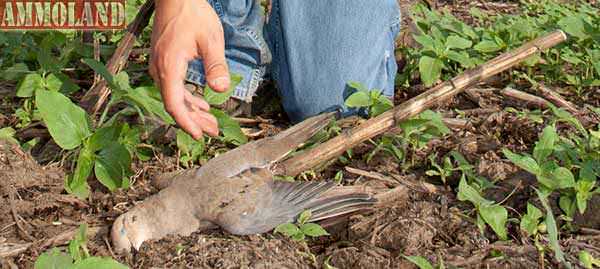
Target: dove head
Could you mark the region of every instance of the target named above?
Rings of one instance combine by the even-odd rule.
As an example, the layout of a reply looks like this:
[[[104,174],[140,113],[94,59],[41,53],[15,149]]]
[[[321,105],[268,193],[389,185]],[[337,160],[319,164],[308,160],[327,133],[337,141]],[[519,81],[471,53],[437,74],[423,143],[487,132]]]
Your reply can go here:
[[[150,226],[143,214],[134,209],[118,217],[114,222],[112,228],[111,235],[114,247],[117,251],[121,253],[130,251],[132,247],[138,250],[143,242],[151,238]]]

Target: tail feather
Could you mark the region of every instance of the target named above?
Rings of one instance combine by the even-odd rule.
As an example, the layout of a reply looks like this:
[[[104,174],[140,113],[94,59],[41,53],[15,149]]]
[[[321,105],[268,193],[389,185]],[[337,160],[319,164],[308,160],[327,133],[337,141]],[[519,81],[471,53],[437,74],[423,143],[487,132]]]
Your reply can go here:
[[[370,210],[373,206],[373,202],[364,202],[340,208],[336,208],[326,212],[318,213],[316,215],[312,215],[308,222],[317,222],[331,219],[336,218],[342,216],[347,216],[353,213],[361,212],[366,210]]]
[[[333,181],[305,182],[287,182],[275,181],[273,184],[273,198],[272,202],[273,206],[277,205],[279,213],[273,212],[277,215],[288,214],[289,221],[294,221],[305,209],[312,212],[310,221],[318,221],[359,211],[371,208],[376,203],[377,199],[363,187],[355,186],[337,186]]]
[[[305,201],[309,201],[318,196],[328,189],[329,189],[335,185],[335,183],[331,182],[327,182],[323,181],[311,188],[307,188],[295,194],[290,201],[294,203],[295,205],[299,205],[305,203]]]
[[[371,208],[376,203],[376,199],[365,193],[354,193],[354,194],[339,196],[328,197],[324,199],[320,199],[314,202],[309,208],[312,214],[310,220],[312,222],[343,215],[348,213]]]
[[[292,222],[296,221],[299,216],[303,211],[308,210],[312,212],[310,222],[325,220],[341,216],[347,215],[370,208],[376,203],[377,199],[375,198],[363,188],[352,187],[336,187],[336,183],[329,181],[298,182],[270,181],[271,195],[265,195],[263,200],[258,203],[260,209],[251,214],[244,215],[245,228],[242,234],[249,234],[266,232],[273,229],[279,224]]]

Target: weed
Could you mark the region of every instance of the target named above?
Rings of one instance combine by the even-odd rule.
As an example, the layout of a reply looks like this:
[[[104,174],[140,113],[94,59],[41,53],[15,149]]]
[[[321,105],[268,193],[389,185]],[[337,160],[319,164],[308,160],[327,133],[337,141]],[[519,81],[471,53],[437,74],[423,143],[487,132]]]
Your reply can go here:
[[[286,236],[291,238],[296,241],[303,241],[307,236],[314,237],[329,235],[326,230],[319,225],[314,223],[307,223],[311,216],[311,212],[307,210],[301,213],[296,222],[296,224],[292,223],[286,223],[278,225],[275,229],[273,233],[280,233]]]
[[[421,48],[403,48],[408,56],[408,63],[405,69],[406,75],[400,77],[399,84],[409,84],[412,73],[417,72],[426,86],[431,86],[441,79],[447,80],[466,69],[482,63],[494,57],[500,52],[505,52],[556,28],[560,28],[571,37],[565,44],[551,49],[547,52],[530,57],[523,65],[514,72],[531,81],[540,80],[549,83],[560,83],[567,85],[581,95],[587,89],[600,85],[600,10],[583,1],[573,4],[554,1],[524,1],[523,6],[524,12],[517,15],[500,14],[491,16],[476,8],[470,10],[475,20],[475,26],[471,26],[459,20],[448,11],[440,12],[430,10],[423,5],[417,5],[413,8],[411,16],[415,22],[419,32],[414,35],[414,40],[420,44]]]
[[[507,149],[503,149],[503,153],[509,160],[522,169],[536,176],[537,180],[540,185],[540,191],[546,196],[555,191],[560,194],[559,204],[568,219],[572,219],[577,209],[580,213],[584,213],[587,206],[587,202],[594,193],[600,193],[600,188],[595,188],[597,179],[600,172],[600,131],[586,130],[577,119],[564,110],[551,106],[555,116],[554,123],[545,127],[534,147],[532,155],[526,154],[517,154]],[[560,122],[565,122],[576,129],[579,133],[571,133],[567,136],[558,136],[555,125]]]
[[[403,254],[403,257],[414,264],[420,269],[434,269],[433,265],[426,259],[420,256],[404,256]],[[445,269],[444,261],[440,259],[440,264],[437,266],[435,268],[440,269]]]
[[[128,267],[119,263],[111,258],[90,256],[87,246],[87,225],[82,224],[79,228],[73,239],[68,243],[68,253],[61,252],[58,248],[54,248],[40,255],[35,262],[34,268],[39,269],[61,268],[70,269],[99,268],[112,268],[116,269]]]
[[[391,100],[387,97],[383,95],[381,91],[376,89],[369,90],[363,85],[357,82],[351,82],[347,85],[357,91],[348,97],[345,101],[346,106],[353,108],[366,108],[368,113],[369,117],[375,117],[392,108],[393,104]]]

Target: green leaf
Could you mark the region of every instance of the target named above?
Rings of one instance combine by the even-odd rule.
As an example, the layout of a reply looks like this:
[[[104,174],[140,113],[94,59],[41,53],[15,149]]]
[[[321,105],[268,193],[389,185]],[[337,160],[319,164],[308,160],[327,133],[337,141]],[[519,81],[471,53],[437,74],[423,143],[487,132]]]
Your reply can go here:
[[[441,135],[450,133],[452,131],[443,123],[442,116],[440,113],[429,110],[425,110],[420,115],[419,113],[418,118],[428,120],[428,125],[430,125],[434,127]]]
[[[484,53],[490,53],[495,52],[500,50],[501,48],[495,41],[489,40],[484,40],[474,46],[474,49],[479,52]]]
[[[73,175],[67,176],[65,184],[65,188],[67,192],[75,195],[80,199],[86,199],[89,195],[89,186],[87,183],[87,179],[91,173],[94,160],[94,154],[88,148],[84,147],[80,150],[79,154],[76,167]]]
[[[570,188],[575,186],[575,181],[574,176],[571,171],[566,168],[562,167],[559,167],[552,171],[551,175],[552,179],[556,181],[557,185],[557,187],[562,189],[566,188]]]
[[[235,74],[231,74],[230,80],[231,80],[230,86],[228,90],[224,92],[220,93],[213,90],[207,85],[205,86],[204,91],[204,98],[208,104],[213,105],[220,105],[226,102],[232,95],[234,91],[237,86],[242,80],[242,76]]]
[[[91,136],[88,142],[88,146],[91,152],[95,152],[118,140],[122,129],[122,125],[115,124],[113,125],[107,126],[99,129]]]
[[[0,73],[0,77],[1,77],[6,80],[11,81],[18,81],[22,79],[26,74],[30,73],[30,72],[26,64],[22,63],[17,63],[12,66],[7,68],[3,71]]]
[[[358,91],[362,91],[367,92],[368,90],[368,88],[361,83],[356,81],[351,81],[347,83],[350,88],[356,89]]]
[[[138,87],[127,92],[125,99],[142,108],[147,114],[159,117],[160,119],[169,124],[174,125],[175,123],[174,119],[165,111],[163,101],[153,97],[152,92],[158,92],[157,88],[153,86],[144,86],[142,87]]]
[[[458,49],[466,49],[471,47],[472,46],[472,42],[471,41],[456,35],[451,35],[447,38],[446,43],[446,48],[451,49],[455,48]]]
[[[304,240],[306,236],[302,232],[298,232],[300,233],[297,233],[291,236],[291,239],[295,241],[300,241]]]
[[[59,91],[64,94],[70,94],[80,90],[80,87],[76,84],[66,75],[60,72],[56,72],[58,73],[53,73],[47,76],[45,80],[46,88],[51,89],[49,90]]]
[[[506,224],[508,216],[506,209],[500,205],[484,205],[479,208],[479,213],[487,224],[491,226],[494,231],[499,237],[502,240],[508,240],[507,233]]]
[[[227,114],[220,110],[211,107],[210,112],[211,114],[216,117],[220,129],[226,142],[231,142],[234,144],[239,145],[243,144],[247,142],[247,138],[241,130],[239,123],[230,118]]]
[[[76,269],[127,269],[128,267],[110,258],[106,257],[90,257],[77,262],[76,262],[73,268]]]
[[[131,174],[131,159],[129,151],[124,146],[117,142],[112,143],[107,145],[98,153],[94,168],[95,174],[98,180],[112,192],[118,188],[125,188],[129,186],[128,178]]]
[[[383,95],[380,95],[374,105],[371,107],[370,114],[371,117],[375,117],[393,108],[393,102],[387,97]]]
[[[304,234],[311,237],[317,237],[322,236],[329,235],[329,233],[319,225],[314,223],[306,223],[302,225],[301,225],[300,229],[302,232]]]
[[[176,133],[176,137],[177,145],[184,155],[188,157],[193,163],[196,159],[200,156],[204,150],[205,146],[203,137],[199,140],[195,140],[188,134],[179,128]],[[188,165],[185,162],[184,165]]]
[[[435,51],[435,47],[433,38],[428,35],[413,35],[414,40],[423,46],[424,49],[427,50]]]
[[[55,142],[62,148],[68,150],[73,149],[80,145],[83,140],[91,134],[86,112],[81,108],[71,102],[71,100],[59,92],[40,90],[35,93],[36,97],[36,103],[42,118]]]
[[[539,219],[543,216],[542,212],[536,207],[529,203],[527,205],[527,214],[523,216],[521,220],[520,225],[521,230],[522,230],[526,231],[528,235],[535,235],[537,232],[537,228],[539,223]]]
[[[403,254],[403,257],[419,267],[421,269],[433,269],[433,267],[429,261],[424,258],[420,256],[404,256]]]
[[[547,231],[549,236],[550,246],[554,251],[555,257],[559,262],[561,262],[569,268],[571,267],[569,263],[565,259],[564,254],[562,250],[558,241],[558,230],[552,211],[551,207],[550,207],[546,197],[538,190],[536,188],[536,193],[542,204],[546,212],[546,218],[545,222],[547,227]]]
[[[352,94],[346,99],[345,104],[346,106],[354,108],[367,107],[371,105],[372,103],[371,99],[368,92],[364,91],[357,91]]]
[[[43,90],[44,86],[43,80],[41,76],[37,73],[30,73],[25,76],[20,82],[17,86],[16,96],[24,98],[33,96],[35,92],[39,90]]]
[[[584,268],[588,269],[592,269],[594,266],[599,267],[600,267],[600,259],[594,258],[588,251],[584,250],[582,250],[581,252],[580,250],[578,257],[579,257],[579,261],[583,264]]]
[[[578,38],[579,39],[586,39],[590,37],[585,31],[585,23],[581,17],[577,16],[567,16],[563,18],[557,23],[561,28],[561,29],[570,35],[571,35]]]
[[[576,211],[576,203],[574,203],[570,196],[565,194],[566,195],[561,195],[559,199],[559,207],[564,211],[565,215],[569,217],[573,217]]]
[[[71,257],[65,253],[61,252],[58,248],[53,248],[49,251],[44,253],[38,257],[34,265],[34,269],[59,269],[72,268],[73,262]]]
[[[594,172],[594,162],[592,161],[587,161],[583,163],[579,172],[579,177],[580,181],[585,181],[592,182],[596,181],[596,175]]]
[[[427,87],[431,86],[437,82],[441,77],[441,73],[444,63],[440,59],[427,56],[422,56],[419,61],[419,70],[421,77],[424,83]]]
[[[535,160],[539,163],[545,162],[547,158],[551,155],[554,150],[554,146],[556,142],[559,138],[554,126],[546,126],[543,131],[538,142],[537,141],[533,151],[533,156]]]
[[[506,149],[502,149],[503,154],[512,162],[519,167],[524,170],[535,175],[539,175],[541,171],[539,166],[537,162],[532,158],[528,156],[519,155],[514,153],[508,149],[504,148]]]
[[[460,201],[469,201],[479,208],[480,207],[489,204],[490,202],[482,197],[476,189],[475,189],[467,183],[464,173],[459,183],[459,189],[458,196],[457,196]]]
[[[49,48],[41,48],[36,50],[36,58],[41,67],[42,70],[46,72],[58,72],[59,70],[59,64],[56,58],[51,53]]]
[[[280,233],[285,235],[286,236],[290,237],[296,234],[301,233],[299,228],[294,224],[290,223],[285,223],[277,226],[274,231],[276,233]]]
[[[447,52],[447,57],[451,60],[457,62],[466,68],[473,67],[474,65],[473,61],[469,57],[468,53],[464,52],[459,52],[461,53],[451,50]]]
[[[11,127],[0,128],[0,140],[6,140],[17,145],[19,145],[19,141],[14,138],[14,136],[16,133],[16,131]]]
[[[73,260],[77,262],[89,257],[86,246],[87,244],[87,224],[81,224],[78,229],[73,239],[69,241],[68,249],[71,256]]]
[[[297,222],[297,223],[301,225],[306,223],[311,217],[312,215],[310,210],[304,210],[299,216]]]
[[[81,60],[83,61],[82,62],[89,66],[89,67],[104,78],[111,89],[116,90],[123,90],[116,83],[114,77],[109,71],[106,67],[105,65],[100,62],[90,58],[85,58]]]

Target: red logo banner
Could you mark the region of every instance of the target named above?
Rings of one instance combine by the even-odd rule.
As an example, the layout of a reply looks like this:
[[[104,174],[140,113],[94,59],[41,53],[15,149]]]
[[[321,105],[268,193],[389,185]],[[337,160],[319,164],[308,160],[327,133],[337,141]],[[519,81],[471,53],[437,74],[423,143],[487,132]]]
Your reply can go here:
[[[0,30],[9,30],[56,29],[104,30],[115,29],[122,29],[126,27],[125,4],[125,0],[0,0]]]

